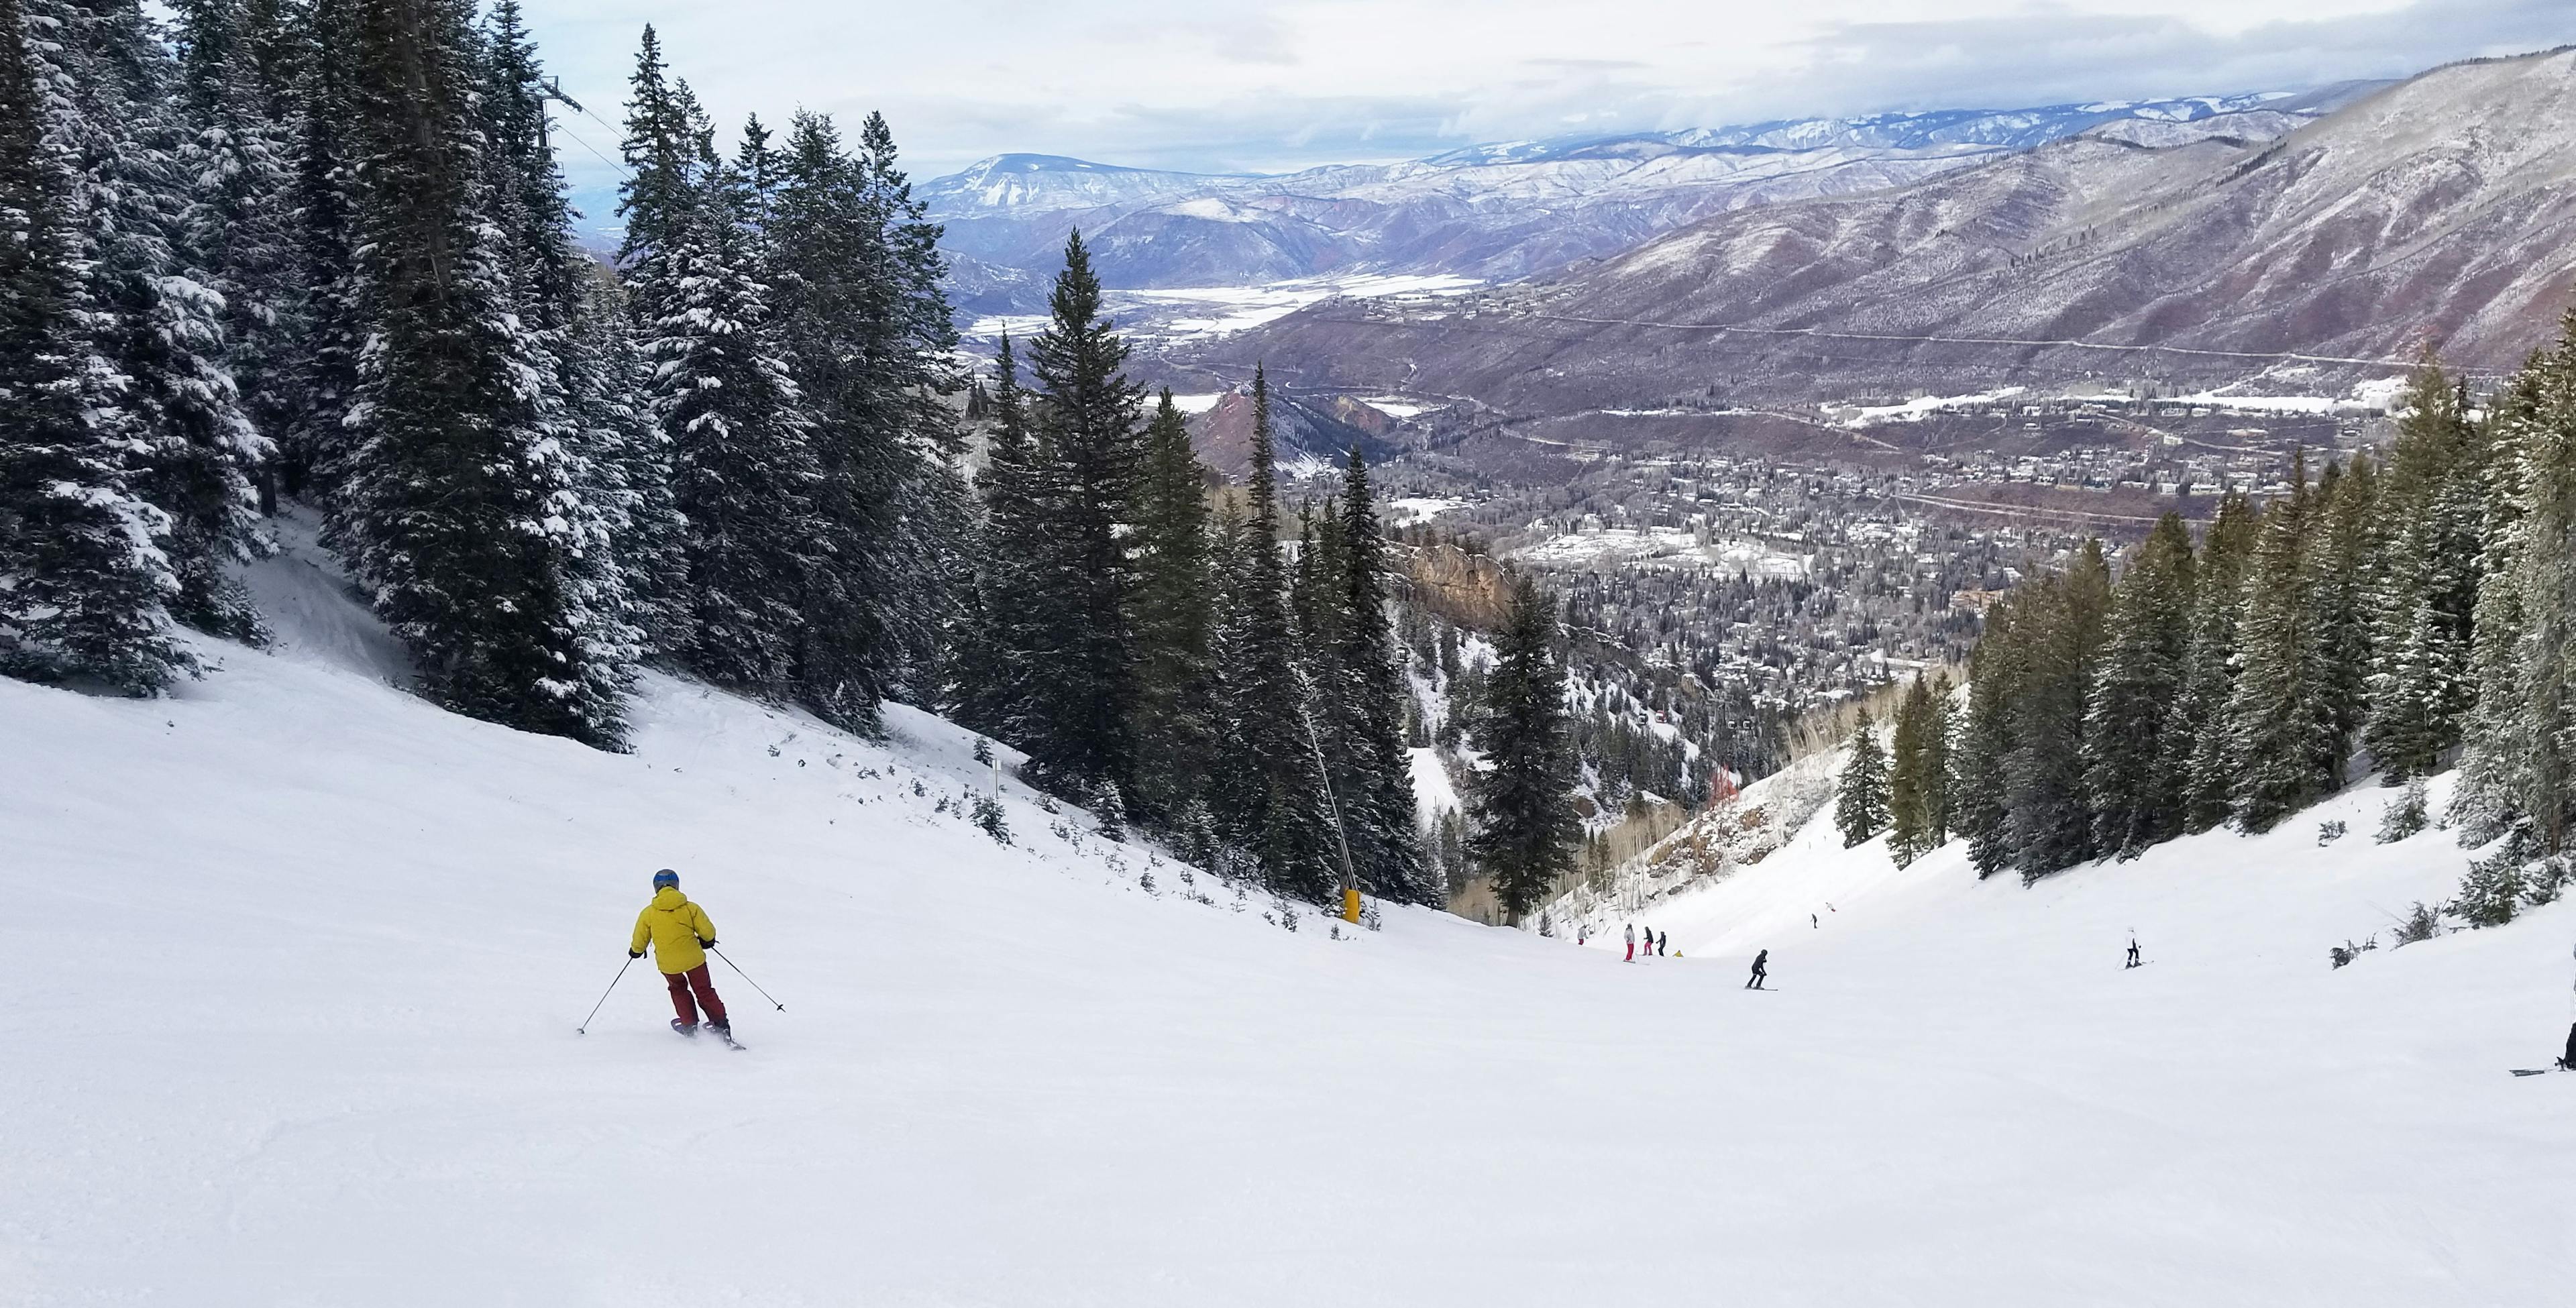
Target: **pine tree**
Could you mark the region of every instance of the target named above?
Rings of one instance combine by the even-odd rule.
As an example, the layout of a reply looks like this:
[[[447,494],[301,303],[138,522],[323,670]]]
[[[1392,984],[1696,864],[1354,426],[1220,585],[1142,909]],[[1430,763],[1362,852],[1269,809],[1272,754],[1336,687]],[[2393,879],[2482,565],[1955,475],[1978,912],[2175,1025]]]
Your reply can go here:
[[[2240,637],[2240,670],[2224,721],[2239,784],[2233,809],[2234,820],[2247,831],[2263,831],[2329,791],[2334,721],[2323,657],[2318,579],[2321,569],[2312,553],[2322,532],[2315,521],[2335,489],[2308,486],[2303,464],[2294,470],[2292,491],[2266,507],[2251,563]]]
[[[1215,797],[1220,831],[1243,852],[1266,886],[1279,894],[1322,903],[1340,877],[1328,794],[1307,688],[1296,664],[1296,640],[1280,549],[1275,456],[1266,375],[1257,366],[1253,390],[1252,462],[1247,478],[1248,514],[1222,517],[1225,612],[1220,622],[1219,663],[1221,716],[1227,734]]]
[[[1877,738],[1874,722],[1864,709],[1847,745],[1848,758],[1841,774],[1837,797],[1836,824],[1846,847],[1854,847],[1873,838],[1889,826],[1889,761]]]
[[[131,694],[154,694],[195,667],[165,608],[180,587],[163,549],[170,520],[136,492],[127,416],[117,406],[125,382],[86,330],[95,309],[81,272],[89,231],[81,210],[88,192],[77,144],[89,133],[70,101],[44,93],[73,75],[68,42],[40,38],[29,20],[43,19],[43,38],[59,34],[64,6],[0,0],[0,673],[88,679]]]
[[[357,370],[367,333],[357,292],[355,144],[350,133],[356,93],[347,59],[322,57],[322,51],[347,51],[356,45],[355,0],[311,0],[303,62],[295,70],[291,106],[294,303],[281,336],[279,372],[287,380],[271,397],[281,400],[277,486],[283,494],[320,502],[331,496],[330,470],[340,464],[347,449],[349,410],[357,395]]]
[[[2495,403],[2485,549],[2475,619],[2477,695],[2453,811],[2465,844],[2481,844],[2512,832],[2545,854],[2563,851],[2576,824],[2576,742],[2576,601],[2570,601],[2576,573],[2569,554],[2576,549],[2576,313],[2568,315],[2560,343],[2532,359]]]
[[[2014,707],[2025,661],[2017,626],[2026,590],[1997,600],[1985,615],[1983,634],[1970,656],[1968,705],[1953,742],[1949,787],[1954,828],[1968,841],[1970,859],[1981,880],[2011,865],[2012,857],[2006,774],[2016,743]]]
[[[283,0],[177,0],[179,166],[192,183],[179,226],[181,255],[222,300],[218,314],[226,340],[220,363],[238,387],[244,416],[263,435],[282,431],[294,415],[285,339],[296,296],[297,263],[290,181],[294,150],[292,89],[305,53],[289,27],[298,17]]]
[[[636,167],[621,196],[630,297],[652,366],[646,409],[668,448],[673,505],[685,524],[681,548],[686,563],[678,651],[688,666],[717,683],[780,699],[791,693],[800,654],[809,575],[817,568],[815,491],[821,476],[811,447],[813,424],[779,347],[766,291],[748,269],[751,236],[723,177],[696,145],[699,132],[676,88],[667,84],[650,28],[632,81],[624,154]]]
[[[1892,734],[1889,768],[1889,820],[1891,853],[1901,867],[1939,847],[1948,838],[1946,681],[1937,689],[1919,674],[1902,699]]]
[[[1136,571],[1121,532],[1133,521],[1145,450],[1138,415],[1142,390],[1122,373],[1129,347],[1100,313],[1100,288],[1078,234],[1068,240],[1065,265],[1051,297],[1051,325],[1030,344],[1035,387],[1030,422],[1062,481],[1047,507],[1052,538],[1044,584],[1053,596],[1046,610],[1055,626],[1043,636],[1051,655],[1034,692],[1028,750],[1041,775],[1087,786],[1130,784],[1133,774],[1135,679],[1130,628]]]
[[[138,0],[92,4],[47,3],[36,8],[60,43],[66,111],[56,116],[55,135],[79,160],[86,230],[83,253],[95,347],[126,379],[121,407],[142,450],[134,487],[171,519],[166,549],[180,587],[170,609],[181,621],[215,633],[256,640],[262,633],[246,590],[229,568],[265,549],[254,482],[270,447],[240,408],[237,388],[222,364],[228,348],[215,274],[191,262],[185,242],[193,187],[179,153],[186,137],[174,92],[179,70]]]
[[[2007,838],[2013,860],[2026,884],[2095,856],[2092,813],[2083,784],[2086,701],[2094,679],[2110,605],[2110,575],[2098,541],[2088,541],[2063,575],[2039,583],[2016,613],[2015,636],[2028,643],[2012,709],[2014,747],[2004,766]]]
[[[2475,678],[2471,663],[2485,510],[2484,459],[2481,435],[2468,416],[2467,397],[2429,356],[2411,382],[2377,517],[2390,527],[2373,601],[2377,614],[2368,684],[2371,718],[2365,738],[2391,783],[2431,773],[2460,741],[2460,726],[2474,700]]]
[[[2191,541],[2179,514],[2166,514],[2138,548],[2116,587],[2099,671],[2091,687],[2086,728],[2085,786],[2094,817],[2093,844],[2097,850],[2127,858],[2181,833],[2184,819],[2181,778],[2166,764],[2170,751],[2164,737],[2187,673],[2196,577]]]
[[[2238,680],[2238,657],[2249,567],[2260,519],[2244,495],[2228,494],[2205,537],[2197,568],[2191,634],[2181,692],[2162,737],[2163,766],[2183,795],[2184,831],[2195,833],[2208,830],[2227,820],[2241,779],[2226,723]]]
[[[1332,661],[1344,723],[1337,788],[1361,887],[1373,895],[1402,902],[1437,903],[1441,897],[1438,881],[1426,871],[1416,827],[1416,802],[1403,724],[1411,700],[1387,612],[1387,549],[1363,452],[1355,446],[1349,454],[1334,538],[1339,566],[1341,628]]]
[[[1050,451],[1029,432],[1012,341],[1006,333],[999,343],[984,465],[975,483],[982,510],[974,587],[973,633],[961,651],[955,696],[963,723],[1026,747],[1035,724],[1036,686],[1047,653],[1042,643],[1057,623],[1047,606],[1055,598],[1046,586],[1051,507],[1058,493]]]
[[[1148,425],[1133,537],[1138,578],[1133,605],[1137,707],[1133,733],[1137,750],[1133,814],[1151,829],[1177,830],[1200,799],[1216,742],[1213,671],[1214,613],[1207,494],[1210,473],[1193,452],[1186,422],[1166,387]]]
[[[889,694],[927,704],[948,675],[944,666],[962,628],[965,597],[971,589],[971,497],[957,461],[964,448],[948,398],[964,387],[963,375],[953,362],[959,339],[944,287],[949,264],[939,248],[944,229],[927,217],[927,203],[914,196],[888,123],[873,111],[862,123],[853,170],[863,201],[876,226],[871,261],[880,288],[869,316],[865,358],[877,413],[891,436],[880,450],[894,480],[894,528],[884,552]]]
[[[339,457],[327,537],[419,660],[425,690],[452,710],[613,748],[622,739],[621,700],[632,670],[614,629],[620,615],[596,608],[579,494],[586,477],[553,357],[519,315],[525,304],[500,241],[485,125],[477,113],[475,41],[467,0],[362,0],[354,6],[350,135],[356,164],[357,302],[372,339],[360,362],[349,444]]]
[[[1582,832],[1570,805],[1573,761],[1565,739],[1563,669],[1556,656],[1557,618],[1555,605],[1526,573],[1516,579],[1506,624],[1498,639],[1496,663],[1474,734],[1488,767],[1470,779],[1469,810],[1473,828],[1466,851],[1489,878],[1506,915],[1515,922],[1551,891],[1557,878],[1570,868]]]

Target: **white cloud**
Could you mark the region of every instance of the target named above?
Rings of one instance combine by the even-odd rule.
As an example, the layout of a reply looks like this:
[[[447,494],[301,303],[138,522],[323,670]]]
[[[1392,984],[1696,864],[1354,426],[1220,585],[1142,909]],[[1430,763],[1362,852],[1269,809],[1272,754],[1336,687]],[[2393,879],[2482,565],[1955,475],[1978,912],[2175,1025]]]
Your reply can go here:
[[[671,64],[728,123],[750,110],[777,120],[797,106],[848,116],[884,110],[917,173],[943,172],[986,154],[1018,149],[1196,170],[1276,169],[1337,160],[1408,158],[1472,141],[1908,108],[2017,105],[2079,99],[2228,92],[2402,75],[2441,60],[2576,40],[2566,0],[1943,0],[1906,7],[1875,0],[1586,0],[1125,0],[1119,3],[1007,0],[891,5],[825,0],[558,0],[531,6],[547,60],[599,119],[617,123],[638,33],[648,20],[660,27]],[[576,117],[572,134],[613,156],[614,130]],[[587,187],[608,171],[575,144],[566,163]]]

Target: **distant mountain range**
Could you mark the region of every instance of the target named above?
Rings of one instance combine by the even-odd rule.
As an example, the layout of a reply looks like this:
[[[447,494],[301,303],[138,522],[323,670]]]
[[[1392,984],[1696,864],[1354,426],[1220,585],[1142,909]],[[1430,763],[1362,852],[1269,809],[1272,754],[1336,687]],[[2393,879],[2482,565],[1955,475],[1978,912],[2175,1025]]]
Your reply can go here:
[[[1893,188],[1734,207],[1549,277],[1434,307],[1330,300],[1197,350],[1196,360],[1219,379],[1239,375],[1255,357],[1302,387],[1474,397],[1518,414],[1569,413],[1663,399],[1726,402],[2138,376],[2200,386],[2274,370],[2304,389],[2380,374],[2430,340],[2458,363],[2505,369],[2546,339],[2576,293],[2576,53],[2565,51],[2447,66],[2365,96],[2219,104],[2200,120],[2127,114],[2021,152],[1975,160]],[[2190,130],[2263,115],[2306,119],[2289,133]]]
[[[1340,273],[1446,274],[1486,279],[1519,278],[1621,253],[1664,233],[1727,211],[1901,186],[2080,134],[2158,147],[2208,139],[2268,141],[2382,84],[2350,83],[2318,91],[1781,121],[1742,126],[1478,145],[1404,163],[1333,165],[1282,175],[1210,175],[1130,168],[1047,155],[1004,154],[923,184],[918,192],[947,230],[955,299],[969,315],[1037,311],[1069,230],[1081,228],[1106,285],[1135,289],[1246,285]]]

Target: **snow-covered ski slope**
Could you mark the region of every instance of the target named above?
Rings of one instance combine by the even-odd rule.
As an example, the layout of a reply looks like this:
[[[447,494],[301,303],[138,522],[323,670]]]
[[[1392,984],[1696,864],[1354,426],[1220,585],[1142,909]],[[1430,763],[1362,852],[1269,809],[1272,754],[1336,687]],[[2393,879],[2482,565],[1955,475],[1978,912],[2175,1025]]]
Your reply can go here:
[[[261,579],[286,643],[273,654],[222,648],[223,670],[170,702],[115,702],[0,681],[0,793],[9,983],[0,1011],[0,1303],[12,1305],[1066,1305],[1559,1304],[1624,1299],[1739,1304],[2534,1304],[2559,1302],[2576,1266],[2576,1076],[2506,1077],[2544,1060],[2567,1023],[2569,911],[2326,967],[2325,948],[2448,886],[2461,861],[2440,835],[2373,849],[2371,795],[2344,801],[2356,834],[2319,851],[2310,820],[2260,841],[2217,836],[2038,887],[1976,882],[1946,853],[1896,874],[1873,852],[1801,845],[1662,915],[1684,957],[1629,967],[1597,951],[1411,911],[1353,939],[1185,899],[1177,868],[1066,841],[1010,782],[1011,851],[935,806],[988,780],[963,732],[900,710],[882,747],[664,677],[643,685],[636,753],[615,757],[446,716],[384,685],[400,662],[317,572],[280,560]],[[652,869],[671,865],[784,1013],[717,966],[748,1054],[672,1036],[657,979],[637,965],[583,1038],[573,1028],[616,970]],[[1754,948],[1770,947],[1778,994],[1738,989]],[[2119,969],[2131,926],[2154,963]]]

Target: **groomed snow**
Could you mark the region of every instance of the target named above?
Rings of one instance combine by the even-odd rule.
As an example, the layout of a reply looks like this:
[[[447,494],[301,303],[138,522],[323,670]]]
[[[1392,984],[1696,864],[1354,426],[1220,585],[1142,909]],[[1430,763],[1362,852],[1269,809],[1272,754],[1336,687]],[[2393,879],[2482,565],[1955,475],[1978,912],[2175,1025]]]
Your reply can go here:
[[[964,732],[899,709],[881,746],[663,676],[641,687],[636,753],[617,757],[446,716],[386,685],[384,650],[317,571],[273,655],[219,647],[224,669],[172,701],[114,702],[0,680],[0,830],[8,833],[12,995],[0,1014],[0,1302],[16,1305],[1555,1305],[1633,1296],[1733,1304],[2539,1304],[2559,1300],[2576,1266],[2576,1076],[2506,1077],[2552,1053],[2568,1019],[2568,909],[2326,968],[2325,948],[2449,887],[2461,857],[2440,835],[2371,847],[2377,791],[2336,801],[2355,834],[2321,851],[2308,818],[2260,840],[2219,835],[2025,889],[1971,878],[1949,851],[1904,870],[1811,837],[1657,920],[1687,957],[1628,967],[1599,951],[1410,910],[1351,940],[1182,897],[1178,868],[1063,840],[1012,782],[1010,851],[933,806],[988,781]],[[747,1054],[672,1036],[654,976],[629,974],[584,1038],[572,1031],[617,967],[650,870],[671,865],[784,1013],[718,965]],[[1753,948],[1770,947],[1778,994],[1738,988]],[[2154,963],[2117,966],[2132,927]]]

